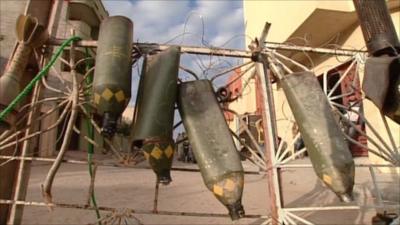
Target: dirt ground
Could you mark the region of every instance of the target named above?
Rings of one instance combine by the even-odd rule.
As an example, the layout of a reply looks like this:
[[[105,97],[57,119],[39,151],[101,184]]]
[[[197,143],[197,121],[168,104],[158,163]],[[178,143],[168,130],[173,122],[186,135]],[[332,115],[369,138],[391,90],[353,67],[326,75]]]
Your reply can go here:
[[[153,205],[155,176],[150,169],[142,168],[127,168],[99,167],[96,176],[95,189],[98,205],[123,209],[127,208],[153,210]],[[202,181],[200,173],[192,172],[172,171],[173,182],[167,186],[160,186],[158,209],[168,211],[214,213],[227,214],[227,210],[214,197],[206,188]],[[305,207],[331,205],[347,205],[339,202],[333,193],[323,187],[314,174],[311,168],[291,169],[282,170],[282,182],[285,207]],[[86,165],[63,164],[55,180],[53,188],[53,200],[58,203],[69,203],[86,204],[90,179]],[[75,209],[56,208],[51,212],[45,207],[25,206],[23,224],[87,224],[96,222],[95,211]],[[269,215],[269,198],[267,188],[267,180],[264,174],[250,174],[245,176],[245,188],[243,198],[243,204],[247,214],[260,215]],[[332,211],[318,212],[314,211],[295,213],[316,224],[370,224],[371,218],[375,213],[375,209],[364,209],[362,210]],[[233,223],[228,217],[217,218],[212,217],[171,216],[134,214],[144,224],[262,224],[266,219],[242,219]],[[375,201],[374,194],[374,188],[368,168],[361,168],[356,170],[356,182],[355,189],[356,201],[350,205],[369,205]],[[27,197],[27,201],[43,201],[40,190],[40,186],[43,182],[50,165],[47,163],[35,162],[32,168]],[[400,202],[399,192],[400,182],[399,178],[377,172],[379,187],[384,193],[383,198],[389,200],[392,204]],[[197,165],[175,162],[173,167],[197,168]],[[246,161],[243,168],[248,171],[258,171],[255,167]],[[69,158],[85,158],[83,153],[69,153]],[[357,158],[356,163],[367,163],[367,158]],[[296,160],[296,163],[308,163],[307,159]],[[147,167],[145,162],[142,167]]]

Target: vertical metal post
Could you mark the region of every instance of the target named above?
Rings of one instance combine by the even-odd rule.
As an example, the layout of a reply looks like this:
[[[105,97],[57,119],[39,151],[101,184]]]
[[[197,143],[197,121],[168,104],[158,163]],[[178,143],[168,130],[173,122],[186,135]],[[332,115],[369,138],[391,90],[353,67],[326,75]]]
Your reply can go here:
[[[278,146],[277,139],[277,130],[275,110],[274,104],[273,93],[271,85],[267,71],[268,67],[266,56],[259,53],[258,63],[256,61],[256,70],[260,80],[262,89],[262,114],[264,134],[264,138],[266,157],[268,189],[269,189],[272,224],[279,224],[283,221],[280,221],[279,212],[282,206],[282,200],[280,186],[279,168],[274,167],[275,156],[275,152]],[[271,24],[267,22],[265,25],[259,41],[258,51],[261,52],[265,45],[265,40]]]
[[[13,200],[24,200],[26,195],[27,188],[29,179],[31,162],[29,161],[21,160],[19,164],[17,173],[15,186]],[[21,224],[23,210],[23,206],[14,204],[11,207],[8,224],[12,225],[17,224]],[[24,141],[22,146],[21,157],[25,157],[31,155],[33,148],[32,144],[35,140],[28,140],[30,139]],[[32,125],[26,130],[24,135],[27,136],[31,134],[34,130],[36,125],[33,121],[37,114],[37,110],[32,110],[29,114],[27,123]],[[33,107],[36,102],[37,102],[39,98],[40,88],[40,84],[36,84],[34,90],[32,98],[30,105]]]
[[[50,36],[55,34],[59,20],[59,12],[63,2],[61,1],[54,1],[30,0],[27,5],[25,14],[29,14],[38,18],[39,23],[43,25],[47,25],[48,32]],[[21,160],[17,171],[13,197],[14,201],[21,200],[25,200],[30,173],[31,162],[23,160]],[[13,204],[11,207],[7,223],[15,225],[21,224],[23,213],[23,205],[17,205]],[[32,123],[38,112],[39,107],[37,107],[29,113],[27,123],[32,125],[25,132],[26,136],[35,131],[36,127],[36,123]],[[25,157],[32,154],[34,140],[27,140],[23,142],[21,153],[21,157]],[[31,100],[31,107],[39,100],[40,92],[40,84],[36,84]],[[43,65],[46,60],[42,61]]]
[[[0,198],[10,199],[12,195],[12,190],[14,183],[14,172],[17,168],[17,161],[11,161],[7,162],[7,160],[0,160],[0,164],[4,164],[0,166]],[[0,203],[0,224],[5,224],[7,221],[7,217],[9,213],[9,211],[11,207],[10,205],[1,205]],[[17,147],[19,146],[11,146],[11,147],[1,150],[0,151],[0,156],[10,156],[14,155],[14,151],[18,151]],[[4,128],[0,127],[0,135],[4,132],[11,132],[10,130],[6,130],[6,128]],[[15,119],[16,115],[12,114],[8,116],[11,117],[15,117],[12,119]]]
[[[159,179],[156,179],[155,188],[155,192],[153,204],[153,212],[156,213],[158,212],[158,204],[159,188],[159,183],[160,185]]]
[[[383,206],[384,204],[383,205],[383,200],[382,195],[377,183],[375,172],[373,167],[369,166],[369,169],[371,176],[375,191],[376,191],[377,198],[378,204],[379,206]]]

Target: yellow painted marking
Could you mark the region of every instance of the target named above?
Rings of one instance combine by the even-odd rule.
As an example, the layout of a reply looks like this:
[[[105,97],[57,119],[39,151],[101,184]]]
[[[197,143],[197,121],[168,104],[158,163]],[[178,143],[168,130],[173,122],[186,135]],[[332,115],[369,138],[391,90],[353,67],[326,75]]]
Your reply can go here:
[[[323,179],[327,184],[332,185],[332,178],[329,176],[324,174],[323,177]]]
[[[157,147],[156,147],[152,150],[151,155],[151,156],[155,158],[156,159],[160,159],[162,155],[163,152]]]
[[[119,91],[116,93],[115,92],[115,97],[118,102],[121,102],[125,100],[125,96],[123,91],[121,90]]]
[[[164,152],[167,157],[167,158],[171,158],[174,152],[174,151],[171,145],[167,145],[169,146],[167,148]]]
[[[213,188],[214,195],[215,194],[219,196],[223,196],[223,188],[217,185],[214,185]]]
[[[224,188],[229,191],[233,191],[234,190],[236,185],[235,182],[230,179],[227,179],[225,183]]]
[[[149,153],[148,153],[144,151],[143,152],[146,160],[150,159],[149,158]]]
[[[100,102],[100,100],[101,96],[99,94],[95,93],[94,96],[94,102],[95,104],[99,104]]]
[[[107,88],[103,91],[102,96],[105,100],[109,101],[113,96],[114,95],[112,91]]]

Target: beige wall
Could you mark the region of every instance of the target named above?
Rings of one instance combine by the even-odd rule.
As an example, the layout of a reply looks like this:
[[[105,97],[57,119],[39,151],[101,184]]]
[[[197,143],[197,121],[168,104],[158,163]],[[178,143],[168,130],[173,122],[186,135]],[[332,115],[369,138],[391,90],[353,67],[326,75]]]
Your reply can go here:
[[[269,21],[272,25],[267,37],[267,41],[274,42],[285,42],[299,27],[316,9],[322,9],[335,10],[347,13],[355,13],[352,1],[245,1],[243,2],[244,10],[244,19],[246,26],[246,34],[253,38],[259,36],[265,23]],[[290,109],[288,108],[283,92],[273,85],[274,91],[274,96],[278,127],[278,133],[283,138],[287,132],[287,142],[292,138],[289,119],[291,115]],[[348,33],[342,36],[342,42],[341,47],[359,49],[366,48],[360,27],[356,26],[357,20],[352,26],[342,28]],[[373,105],[368,100],[364,100],[364,110],[367,118],[383,137],[387,143],[390,143],[379,113]],[[314,70],[316,74],[320,74],[330,68],[338,65],[350,58],[338,57],[331,57],[322,61],[318,60],[315,66]],[[392,9],[392,18],[395,24],[397,33],[399,33],[399,23],[395,21],[400,21],[400,16],[399,8],[393,0],[389,0],[389,4]],[[389,120],[389,125],[393,134],[397,146],[400,146],[400,127]],[[248,98],[236,103],[235,108],[244,108],[250,104],[245,101],[250,101],[255,102],[255,99]],[[377,163],[383,162],[375,156],[370,154],[371,161]],[[313,33],[317,35],[322,29],[315,27],[310,34],[311,39]],[[364,63],[359,64],[360,75],[362,79]],[[367,134],[372,134],[371,129],[367,129]],[[246,39],[246,47],[251,40]],[[249,111],[254,109],[249,107]],[[369,147],[374,147],[369,143]]]
[[[350,11],[355,10],[351,1],[283,1],[279,0],[259,1],[251,1],[243,0],[244,8],[244,21],[246,25],[246,34],[252,37],[257,37],[259,36],[265,22],[270,22],[272,25],[268,35],[268,41],[275,42],[282,42],[287,40],[287,39],[304,21],[316,8],[327,9],[333,9],[345,11]],[[248,45],[250,40],[246,39],[246,46]]]

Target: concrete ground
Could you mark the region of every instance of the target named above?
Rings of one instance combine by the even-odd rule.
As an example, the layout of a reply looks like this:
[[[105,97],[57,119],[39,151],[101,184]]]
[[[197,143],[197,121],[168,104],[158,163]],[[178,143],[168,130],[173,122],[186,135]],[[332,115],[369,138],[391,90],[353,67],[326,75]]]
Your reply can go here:
[[[151,170],[143,168],[134,169],[130,168],[98,167],[95,188],[98,205],[117,208],[128,208],[153,210],[153,205],[155,176]],[[216,213],[226,214],[227,210],[214,197],[206,188],[202,181],[200,173],[192,172],[172,171],[173,182],[167,186],[160,186],[159,202],[158,210],[186,212]],[[346,205],[338,201],[335,195],[322,186],[321,182],[317,180],[311,168],[296,169],[292,168],[282,170],[282,182],[285,207],[300,207]],[[53,188],[53,200],[58,203],[69,203],[86,204],[87,200],[89,181],[87,166],[83,165],[63,164],[55,180]],[[89,210],[56,208],[51,212],[45,207],[26,206],[24,211],[23,224],[90,224],[96,221],[95,212]],[[261,174],[254,175],[245,175],[245,188],[243,198],[243,204],[247,214],[269,215],[269,198],[267,188],[267,178]],[[316,224],[369,224],[376,211],[372,209],[365,209],[361,210],[333,211],[318,212],[314,211],[294,213]],[[234,223],[227,217],[220,218],[210,217],[170,216],[136,214],[135,216],[144,224],[262,224],[266,219],[242,219]],[[358,168],[356,172],[356,184],[354,190],[357,200],[350,205],[371,205],[376,199],[374,195],[374,188],[368,168]],[[50,165],[47,163],[35,162],[32,168],[27,197],[27,201],[42,201],[40,186],[43,182]],[[377,171],[377,175],[380,187],[383,191],[383,198],[389,201],[388,204],[400,203],[399,191],[400,183],[399,177],[382,174]],[[174,167],[197,168],[197,165],[178,162],[174,162]],[[69,153],[69,158],[85,158],[84,153]],[[244,164],[245,170],[252,171],[258,170],[246,161]],[[357,158],[356,163],[367,163],[367,158]],[[296,160],[296,163],[308,163],[307,159]],[[142,167],[146,167],[147,163],[142,163]],[[106,212],[102,212],[104,216]]]

